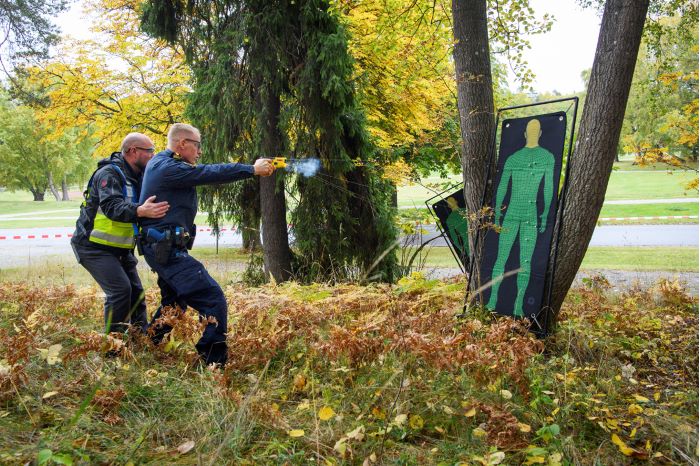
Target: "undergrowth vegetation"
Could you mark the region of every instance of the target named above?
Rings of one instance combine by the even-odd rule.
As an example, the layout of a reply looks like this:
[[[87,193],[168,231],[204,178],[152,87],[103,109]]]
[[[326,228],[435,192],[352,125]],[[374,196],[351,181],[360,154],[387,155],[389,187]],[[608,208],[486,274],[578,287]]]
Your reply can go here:
[[[393,285],[283,285],[254,288],[232,285],[225,290],[229,305],[229,363],[223,371],[198,366],[193,346],[201,327],[193,312],[168,316],[176,330],[157,348],[141,336],[104,336],[99,332],[103,303],[94,288],[28,286],[22,283],[4,283],[0,296],[0,464],[442,464],[625,464],[640,460],[663,464],[696,462],[698,451],[698,303],[673,282],[661,282],[652,289],[610,295],[603,279],[589,279],[584,288],[570,291],[556,334],[543,343],[532,336],[521,323],[476,312],[458,320],[454,316],[462,310],[463,281],[428,281],[417,275]],[[148,291],[149,310],[155,309],[157,292]]]

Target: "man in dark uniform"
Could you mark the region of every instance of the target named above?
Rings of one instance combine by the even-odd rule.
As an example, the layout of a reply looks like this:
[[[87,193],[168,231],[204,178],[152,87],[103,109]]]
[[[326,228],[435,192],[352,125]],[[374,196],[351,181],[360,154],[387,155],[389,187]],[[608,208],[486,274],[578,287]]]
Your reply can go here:
[[[223,292],[201,263],[187,254],[196,233],[194,221],[198,208],[196,186],[231,182],[248,178],[254,175],[269,176],[275,171],[270,159],[258,159],[253,166],[235,163],[195,165],[201,153],[201,139],[199,130],[191,125],[176,123],[169,129],[167,149],[155,155],[145,171],[141,196],[143,200],[153,196],[168,202],[171,207],[165,217],[141,221],[141,232],[144,256],[148,264],[158,275],[158,284],[161,290],[161,307],[154,316],[153,322],[159,317],[163,306],[178,306],[184,310],[188,305],[198,311],[201,317],[210,321],[196,346],[197,351],[207,364],[225,364],[227,359],[226,333],[227,329],[227,306]],[[152,338],[157,345],[171,329],[168,325],[154,325]]]
[[[130,323],[145,330],[147,319],[142,285],[136,269],[137,260],[133,253],[135,242],[135,224],[139,218],[159,218],[164,216],[168,209],[168,202],[155,202],[155,196],[148,197],[140,204],[139,199],[142,174],[154,151],[153,144],[148,136],[138,133],[131,133],[122,140],[121,151],[113,153],[110,158],[101,160],[84,193],[84,200],[71,242],[77,260],[95,279],[106,295],[104,306],[106,331],[124,332]]]

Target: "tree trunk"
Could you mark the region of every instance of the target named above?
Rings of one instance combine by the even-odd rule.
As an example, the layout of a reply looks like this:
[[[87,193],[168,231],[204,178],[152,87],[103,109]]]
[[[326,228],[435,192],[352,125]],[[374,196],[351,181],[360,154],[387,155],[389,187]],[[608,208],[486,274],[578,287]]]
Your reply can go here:
[[[487,160],[490,152],[494,125],[494,108],[485,0],[453,0],[452,5],[455,43],[454,54],[458,95],[458,106],[462,139],[461,158],[465,188],[465,200],[467,209],[471,212],[481,210]]]
[[[45,194],[45,190],[34,189],[30,189],[31,192],[33,196],[33,201],[44,201]]]
[[[260,227],[261,220],[260,201],[260,190],[259,179],[254,182],[246,183],[242,186],[241,198],[242,208],[240,223],[243,247],[246,251],[254,251],[261,250],[262,246]]]
[[[55,198],[56,201],[60,201],[61,197],[54,183],[53,176],[52,172],[50,170],[47,175],[49,188],[51,192]]]
[[[494,127],[494,106],[487,24],[487,0],[452,0],[452,7],[455,45],[453,54],[455,63],[461,134],[462,138],[461,157],[466,208],[468,213],[475,213],[481,210],[488,158],[491,150]],[[478,264],[480,260],[480,251],[475,246],[475,236],[471,230],[469,234],[470,251],[474,252],[472,259]],[[473,289],[480,286],[478,267],[475,267],[476,279],[469,282]]]
[[[570,173],[554,280],[551,307],[557,313],[573,281],[585,254],[602,207],[609,178],[615,157],[647,11],[650,0],[608,0],[605,5],[599,37],[575,151],[570,161]]]
[[[260,178],[260,202],[263,228],[262,232],[265,272],[267,277],[272,276],[277,283],[290,279],[291,274],[291,252],[289,248],[286,212],[286,203],[283,185],[282,173],[281,171],[269,177]],[[265,115],[264,123],[265,127],[262,148],[264,156],[272,157],[282,152],[282,136],[278,127],[281,107],[279,95],[267,87],[268,95],[262,97],[264,101]]]
[[[70,198],[68,190],[67,180],[67,176],[65,174],[62,179],[62,185],[61,183],[62,191],[62,201],[70,201]]]

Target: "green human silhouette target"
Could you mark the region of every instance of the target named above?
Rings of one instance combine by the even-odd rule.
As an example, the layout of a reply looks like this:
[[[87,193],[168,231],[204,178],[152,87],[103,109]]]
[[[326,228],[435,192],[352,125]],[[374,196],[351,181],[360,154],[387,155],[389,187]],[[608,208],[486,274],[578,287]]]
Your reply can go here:
[[[501,131],[501,140],[493,193],[494,228],[486,234],[481,269],[481,283],[491,283],[486,289],[483,297],[486,307],[500,314],[522,317],[536,316],[540,311],[557,205],[559,184],[566,127],[566,115],[563,111],[557,113],[524,118],[503,120]]]

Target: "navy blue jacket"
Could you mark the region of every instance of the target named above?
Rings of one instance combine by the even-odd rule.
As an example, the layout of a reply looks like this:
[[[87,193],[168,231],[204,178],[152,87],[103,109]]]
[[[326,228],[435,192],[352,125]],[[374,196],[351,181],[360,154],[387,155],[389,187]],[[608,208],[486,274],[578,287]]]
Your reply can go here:
[[[148,162],[143,178],[140,199],[141,204],[152,195],[156,196],[155,202],[168,201],[169,209],[166,215],[160,219],[146,218],[139,219],[144,232],[149,228],[155,228],[161,231],[176,226],[184,227],[193,234],[192,228],[198,208],[196,185],[219,184],[249,178],[254,175],[254,169],[252,165],[232,163],[201,165],[192,165],[179,158],[172,150],[168,149],[157,154]]]

